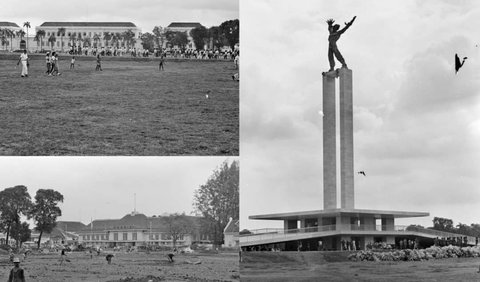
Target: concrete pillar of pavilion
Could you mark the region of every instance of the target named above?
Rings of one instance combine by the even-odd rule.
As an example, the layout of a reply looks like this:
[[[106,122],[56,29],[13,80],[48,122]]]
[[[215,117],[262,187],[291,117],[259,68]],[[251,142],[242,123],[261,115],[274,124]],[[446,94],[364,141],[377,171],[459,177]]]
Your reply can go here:
[[[340,84],[339,104],[340,116],[340,163],[341,185],[341,208],[345,208],[354,209],[354,170],[353,139],[353,99],[352,97],[353,91],[352,70],[346,68],[342,68],[339,70]]]
[[[324,209],[336,209],[337,205],[336,203],[337,199],[336,162],[336,110],[335,87],[336,72],[323,73],[323,154],[323,183]]]

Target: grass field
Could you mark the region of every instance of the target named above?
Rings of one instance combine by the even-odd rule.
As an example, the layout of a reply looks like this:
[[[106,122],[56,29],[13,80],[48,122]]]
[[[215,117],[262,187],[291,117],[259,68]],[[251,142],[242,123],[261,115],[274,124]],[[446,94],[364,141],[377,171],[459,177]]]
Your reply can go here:
[[[183,281],[239,281],[238,253],[202,254],[180,254],[175,257],[175,262],[170,263],[164,253],[154,252],[149,254],[143,253],[116,253],[111,265],[108,265],[104,255],[90,257],[87,253],[75,252],[67,256],[70,261],[60,265],[59,261],[60,255],[56,253],[46,254],[32,254],[20,265],[25,271],[26,281],[47,282],[102,281],[125,281],[132,282]],[[3,255],[0,262],[0,281],[7,281],[10,269],[14,266],[8,260],[8,255]],[[200,260],[201,264],[192,264]]]
[[[243,260],[240,265],[241,281],[350,281],[457,281],[480,281],[480,273],[478,273],[480,262],[480,258],[456,258],[422,261],[380,262],[357,262],[347,261],[348,252],[284,252],[280,253],[258,252],[243,252]]]
[[[0,155],[228,155],[239,155],[239,83],[232,80],[231,75],[236,72],[231,61],[168,60],[165,64],[165,71],[158,71],[158,62],[152,59],[106,58],[102,61],[103,72],[94,71],[96,63],[93,57],[77,57],[75,70],[69,70],[71,56],[61,56],[59,66],[60,76],[46,76],[44,55],[31,55],[29,78],[20,78],[21,66],[15,68],[19,54],[0,54]]]

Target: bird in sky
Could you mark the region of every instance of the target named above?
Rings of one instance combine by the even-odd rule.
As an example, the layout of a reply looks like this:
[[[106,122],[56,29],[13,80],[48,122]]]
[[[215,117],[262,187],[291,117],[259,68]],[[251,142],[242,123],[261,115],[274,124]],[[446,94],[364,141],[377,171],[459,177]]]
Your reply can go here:
[[[366,176],[366,173],[364,171],[360,171],[356,173],[361,174],[364,176]]]
[[[461,67],[462,67],[464,63],[467,58],[468,57],[464,57],[462,62],[460,62],[460,59],[456,53],[455,55],[455,67],[456,73],[458,72]]]

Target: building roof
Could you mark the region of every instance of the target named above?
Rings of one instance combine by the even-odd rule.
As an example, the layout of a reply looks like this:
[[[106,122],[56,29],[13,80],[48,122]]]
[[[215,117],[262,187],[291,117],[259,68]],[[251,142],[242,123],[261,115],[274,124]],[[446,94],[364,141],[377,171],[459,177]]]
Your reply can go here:
[[[70,232],[74,232],[79,231],[85,228],[87,226],[81,222],[69,221],[58,221],[56,227],[65,231]]]
[[[151,229],[157,232],[168,232],[169,229],[168,224],[168,216],[148,217],[146,215],[138,213],[132,213],[126,215],[120,219],[103,219],[95,220],[90,224],[89,224],[81,231],[102,231],[109,230],[111,231],[116,230],[120,231],[130,229],[136,229],[147,230]],[[204,218],[195,216],[185,216],[186,219],[190,221],[194,228],[198,228],[202,225]]]
[[[249,216],[249,219],[270,220],[299,220],[304,218],[321,217],[331,217],[339,215],[347,215],[364,216],[366,215],[373,216],[376,218],[386,217],[401,218],[420,217],[429,216],[429,212],[417,212],[395,211],[376,210],[354,209],[344,209],[339,209],[317,210],[311,211],[293,212],[273,214],[257,215]]]
[[[202,25],[200,23],[196,22],[173,22],[167,27],[171,28],[175,27],[184,28],[191,28],[202,27]]]
[[[0,21],[0,26],[5,27],[15,27],[19,28],[19,27],[16,23],[8,22],[4,22]]]
[[[239,222],[238,218],[237,220],[230,219],[229,223],[227,225],[224,230],[224,233],[238,233],[239,231]]]
[[[44,23],[39,26],[42,27],[62,27],[66,28],[77,27],[129,27],[134,28],[137,26],[131,22],[44,22]]]

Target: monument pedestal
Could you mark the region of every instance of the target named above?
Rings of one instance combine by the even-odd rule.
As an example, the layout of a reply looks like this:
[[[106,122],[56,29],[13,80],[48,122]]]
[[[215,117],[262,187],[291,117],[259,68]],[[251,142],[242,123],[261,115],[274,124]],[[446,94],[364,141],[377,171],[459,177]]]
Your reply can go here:
[[[323,157],[324,209],[337,209],[337,154],[336,115],[337,111],[336,102],[336,78],[338,77],[340,81],[339,101],[340,133],[340,175],[341,197],[341,208],[354,208],[354,186],[353,143],[353,91],[352,70],[344,68],[333,71],[323,73],[323,111],[324,115],[323,122]]]

